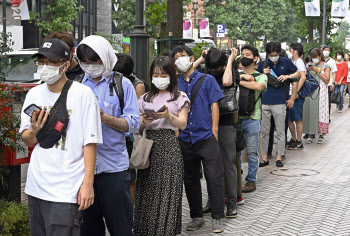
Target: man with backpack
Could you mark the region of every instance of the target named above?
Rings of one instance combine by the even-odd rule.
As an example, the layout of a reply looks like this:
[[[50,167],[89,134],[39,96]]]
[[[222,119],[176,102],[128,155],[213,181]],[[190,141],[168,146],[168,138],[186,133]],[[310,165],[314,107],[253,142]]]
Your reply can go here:
[[[264,162],[261,166],[269,165],[268,157],[267,157],[269,137],[271,122],[271,116],[274,118],[277,135],[277,147],[278,149],[276,165],[278,167],[283,167],[282,157],[285,153],[286,143],[286,128],[288,128],[288,124],[286,121],[286,108],[290,109],[294,106],[294,102],[297,96],[297,85],[298,87],[297,79],[300,74],[297,68],[289,58],[282,57],[280,56],[281,50],[281,44],[278,42],[269,42],[266,47],[266,55],[267,57],[265,61],[259,64],[258,71],[267,75],[269,79],[266,92],[262,96],[262,111],[261,132],[263,155]],[[289,99],[290,84],[293,84],[292,94]]]
[[[212,217],[212,228],[214,233],[220,233],[224,231],[224,226],[220,218],[225,218],[224,209],[224,170],[219,148],[218,141],[219,108],[218,101],[224,97],[218,84],[213,76],[203,74],[194,69],[193,65],[194,59],[194,55],[189,47],[181,45],[174,48],[172,54],[177,70],[181,72],[182,76],[178,79],[178,85],[180,90],[186,93],[191,101],[191,108],[188,117],[187,127],[179,133],[179,140],[184,161],[184,182],[186,195],[189,203],[190,209],[191,222],[187,225],[186,230],[191,231],[197,230],[205,224],[203,217],[202,198],[200,179],[200,171],[201,161],[203,164],[205,177],[208,185],[208,191],[212,207],[211,215]]]
[[[127,134],[137,132],[139,128],[139,112],[138,103],[134,87],[130,81],[119,73],[112,71],[117,61],[117,58],[110,43],[104,37],[93,35],[83,39],[77,48],[77,55],[81,66],[85,73],[82,83],[91,88],[95,95],[99,104],[102,124],[103,144],[97,146],[97,154],[94,185],[95,201],[91,207],[83,212],[82,236],[86,236],[105,235],[105,223],[111,236],[122,235],[133,235],[133,205],[130,193],[130,187],[131,175],[129,169],[129,158],[125,142],[125,138]]]
[[[257,172],[259,165],[259,156],[258,151],[260,127],[261,111],[261,99],[262,93],[266,91],[267,85],[267,76],[259,73],[255,70],[255,65],[258,59],[259,53],[257,49],[250,45],[246,45],[241,48],[242,53],[241,62],[244,68],[240,76],[239,87],[240,85],[240,110],[239,110],[242,127],[245,134],[246,141],[247,155],[249,160],[248,163],[248,174],[246,178],[246,183],[242,190],[245,193],[255,191],[256,187]],[[242,96],[244,90],[251,90],[247,92],[255,91],[252,101],[247,101],[247,97]],[[246,104],[253,104],[253,109],[246,109]]]

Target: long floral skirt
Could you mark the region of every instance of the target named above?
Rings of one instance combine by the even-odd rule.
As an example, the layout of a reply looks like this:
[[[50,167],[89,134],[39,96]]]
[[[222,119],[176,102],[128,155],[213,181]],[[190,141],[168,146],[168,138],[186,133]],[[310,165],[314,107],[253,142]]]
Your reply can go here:
[[[135,207],[134,220],[134,232],[136,236],[170,236],[182,233],[181,232],[182,208],[183,179],[184,171],[183,164],[183,160],[180,147],[179,142],[172,130],[158,129],[160,130],[147,130],[147,138],[154,140],[150,155],[150,165],[148,169],[138,170],[137,174]]]

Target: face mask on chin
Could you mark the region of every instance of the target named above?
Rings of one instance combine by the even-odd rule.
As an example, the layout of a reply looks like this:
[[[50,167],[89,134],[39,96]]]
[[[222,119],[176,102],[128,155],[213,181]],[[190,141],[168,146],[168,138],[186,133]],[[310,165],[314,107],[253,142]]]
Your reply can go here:
[[[94,64],[80,63],[80,65],[82,69],[89,77],[93,79],[93,78],[97,78],[101,76],[105,70],[105,69],[103,64]]]
[[[175,62],[176,67],[179,71],[183,73],[188,71],[193,63],[193,62],[190,61],[190,57],[186,56],[182,56],[184,57],[179,57]]]
[[[65,67],[60,75],[59,70],[59,69],[67,63],[64,63],[64,64],[58,67],[59,66],[54,66],[53,68],[49,68],[47,65],[39,66],[38,66],[37,70],[37,74],[39,74],[41,79],[45,82],[50,85],[56,83],[60,78],[64,72],[65,71]]]

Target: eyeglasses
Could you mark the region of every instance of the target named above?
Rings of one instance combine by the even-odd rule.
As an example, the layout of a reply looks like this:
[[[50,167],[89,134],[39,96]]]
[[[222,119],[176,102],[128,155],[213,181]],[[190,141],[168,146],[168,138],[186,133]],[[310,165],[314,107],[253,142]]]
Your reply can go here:
[[[42,66],[46,65],[49,69],[54,69],[54,67],[58,67],[59,65],[59,63],[65,63],[62,61],[50,61],[52,60],[45,62],[41,60],[35,60],[34,62],[36,66]]]

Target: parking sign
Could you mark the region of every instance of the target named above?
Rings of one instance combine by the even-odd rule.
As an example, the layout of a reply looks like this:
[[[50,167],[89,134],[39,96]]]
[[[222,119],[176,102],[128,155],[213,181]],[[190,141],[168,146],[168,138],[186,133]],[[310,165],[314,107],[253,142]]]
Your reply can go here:
[[[217,27],[216,29],[217,33],[225,33],[225,24],[218,24],[216,25]]]

